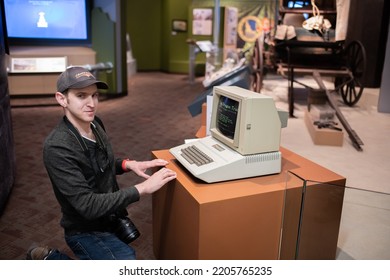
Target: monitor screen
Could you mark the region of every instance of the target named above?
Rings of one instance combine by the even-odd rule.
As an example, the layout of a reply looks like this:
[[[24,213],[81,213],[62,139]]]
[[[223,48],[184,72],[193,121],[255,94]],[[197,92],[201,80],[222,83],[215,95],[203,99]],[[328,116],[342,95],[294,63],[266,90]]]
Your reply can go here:
[[[239,106],[239,102],[231,98],[223,96],[219,100],[217,115],[217,127],[220,132],[227,137],[231,139],[234,139],[237,117]]]
[[[5,0],[4,3],[9,41],[11,45],[40,45],[44,44],[65,45],[86,45],[90,44],[90,11],[89,0],[41,0],[37,1],[27,0]]]

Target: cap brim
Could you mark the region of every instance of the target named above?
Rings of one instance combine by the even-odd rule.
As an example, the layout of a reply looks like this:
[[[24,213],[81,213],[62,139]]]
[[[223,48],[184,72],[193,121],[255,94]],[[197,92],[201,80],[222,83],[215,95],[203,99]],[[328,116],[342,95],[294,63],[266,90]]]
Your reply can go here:
[[[97,88],[100,89],[107,89],[109,88],[107,84],[105,82],[93,80],[85,80],[74,84],[70,87],[68,88],[82,88],[87,87],[91,85],[96,84]]]

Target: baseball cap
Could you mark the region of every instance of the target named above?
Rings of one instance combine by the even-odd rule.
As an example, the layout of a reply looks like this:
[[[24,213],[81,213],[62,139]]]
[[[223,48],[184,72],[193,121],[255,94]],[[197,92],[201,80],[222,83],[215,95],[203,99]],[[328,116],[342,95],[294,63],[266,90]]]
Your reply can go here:
[[[57,92],[64,92],[68,89],[73,88],[83,88],[91,85],[95,83],[98,89],[108,89],[108,85],[104,82],[97,80],[89,71],[82,67],[76,66],[67,69],[62,73],[60,75],[57,80]]]

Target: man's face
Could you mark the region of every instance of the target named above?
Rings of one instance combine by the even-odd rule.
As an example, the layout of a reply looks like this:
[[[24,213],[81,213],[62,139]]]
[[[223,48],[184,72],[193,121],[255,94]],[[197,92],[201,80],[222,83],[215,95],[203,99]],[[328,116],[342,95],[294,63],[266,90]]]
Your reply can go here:
[[[64,100],[66,112],[67,117],[72,119],[78,123],[90,123],[94,118],[95,114],[97,110],[98,102],[98,95],[97,86],[94,84],[87,87],[79,89],[69,89],[67,94],[64,96]]]

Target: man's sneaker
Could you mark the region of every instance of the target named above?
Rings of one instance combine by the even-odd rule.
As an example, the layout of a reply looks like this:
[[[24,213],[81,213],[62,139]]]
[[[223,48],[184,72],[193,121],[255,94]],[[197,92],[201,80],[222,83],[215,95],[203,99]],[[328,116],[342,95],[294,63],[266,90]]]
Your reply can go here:
[[[45,260],[52,251],[53,250],[47,247],[34,247],[27,251],[26,261],[27,260]]]

